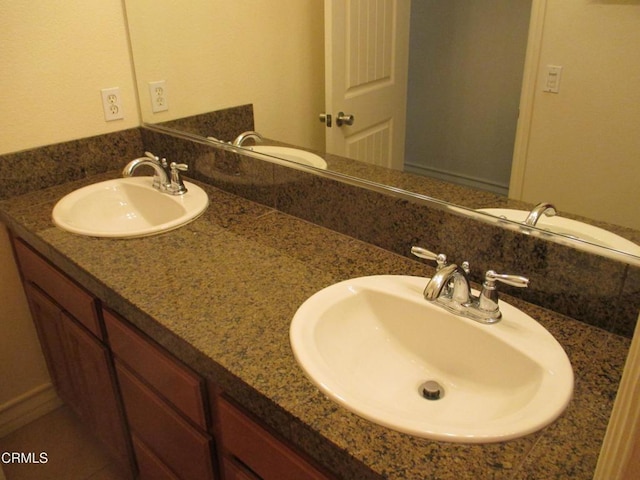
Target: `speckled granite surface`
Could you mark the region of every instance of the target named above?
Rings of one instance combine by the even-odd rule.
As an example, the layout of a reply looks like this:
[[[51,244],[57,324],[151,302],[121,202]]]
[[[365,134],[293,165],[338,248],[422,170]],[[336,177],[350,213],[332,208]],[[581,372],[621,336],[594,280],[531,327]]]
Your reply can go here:
[[[160,123],[161,126],[178,130],[182,132],[186,132],[206,138],[210,136],[226,142],[232,141],[242,132],[254,130],[253,104],[239,106],[230,108]]]
[[[292,356],[287,331],[295,310],[308,296],[327,285],[351,277],[376,274],[430,274],[429,268],[415,261],[208,186],[212,205],[200,219],[174,232],[142,239],[120,240],[96,239],[71,235],[52,226],[49,215],[56,200],[80,185],[111,177],[104,175],[0,202],[1,219],[68,274],[190,366],[219,385],[246,408],[342,478],[439,479],[591,479],[626,356],[629,340],[513,298],[509,300],[537,319],[564,345],[576,373],[575,395],[565,413],[547,429],[520,439],[497,444],[469,445],[435,442],[394,432],[357,417],[325,398],[305,377]]]
[[[133,159],[143,154],[143,147],[140,130],[138,128],[51,145],[0,156],[0,200],[55,185],[83,178],[124,167],[123,158]]]

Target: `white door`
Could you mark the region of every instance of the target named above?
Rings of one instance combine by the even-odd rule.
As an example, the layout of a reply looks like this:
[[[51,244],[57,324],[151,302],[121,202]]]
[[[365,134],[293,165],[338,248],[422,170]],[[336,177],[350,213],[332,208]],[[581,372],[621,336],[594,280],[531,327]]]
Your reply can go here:
[[[404,162],[404,140],[405,136],[409,33],[411,0],[325,0],[325,113],[331,115],[331,127],[326,129],[326,146],[327,152],[391,168],[402,169]],[[339,127],[339,115],[341,111],[346,119],[353,115],[353,124],[344,123]]]

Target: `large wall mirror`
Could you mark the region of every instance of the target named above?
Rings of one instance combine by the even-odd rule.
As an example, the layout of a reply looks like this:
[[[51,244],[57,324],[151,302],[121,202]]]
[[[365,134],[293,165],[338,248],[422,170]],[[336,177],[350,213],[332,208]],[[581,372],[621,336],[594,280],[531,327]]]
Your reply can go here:
[[[588,243],[600,243],[600,233],[586,230],[595,224],[640,244],[640,130],[640,62],[634,48],[640,43],[640,0],[277,0],[192,0],[187,4],[173,0],[125,0],[143,122],[154,124],[252,103],[256,128],[265,138],[318,152],[326,152],[363,162],[356,174],[367,181],[368,166],[375,171],[374,180],[433,197],[426,175],[483,193],[485,199],[496,198],[494,207],[517,206],[521,211],[540,202],[554,203],[559,215],[543,217],[554,231],[568,238],[579,236]],[[400,85],[400,108],[377,117],[369,110],[387,100],[361,101],[355,95],[389,83]],[[338,92],[334,63],[345,65],[345,60],[324,44],[341,45],[354,66],[347,72],[351,88]],[[601,252],[625,251],[616,258],[638,264],[640,255],[632,243],[606,243]],[[162,80],[168,109],[154,112],[154,88]],[[355,115],[354,125],[335,126],[339,111]],[[566,217],[582,220],[590,226],[557,223]],[[333,115],[332,128],[319,121],[320,113]],[[390,52],[385,43],[404,46],[404,51]],[[370,49],[354,48],[364,42],[373,39]],[[390,68],[397,64],[406,64],[399,74]],[[218,132],[187,132],[205,137]],[[328,167],[344,174],[334,160]],[[457,206],[477,208],[457,201]],[[425,188],[417,186],[424,177]],[[369,155],[370,150],[386,155]]]

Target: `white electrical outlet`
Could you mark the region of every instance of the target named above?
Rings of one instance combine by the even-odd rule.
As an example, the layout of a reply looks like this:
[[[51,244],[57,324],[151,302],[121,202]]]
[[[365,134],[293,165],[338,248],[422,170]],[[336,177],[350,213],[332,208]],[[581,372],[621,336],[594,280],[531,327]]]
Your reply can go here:
[[[150,96],[151,100],[152,112],[156,113],[169,110],[168,100],[168,96],[166,84],[167,83],[163,80],[148,83]]]
[[[105,121],[110,121],[122,119],[124,118],[124,113],[121,100],[121,95],[119,87],[115,87],[111,88],[103,89],[101,91]]]

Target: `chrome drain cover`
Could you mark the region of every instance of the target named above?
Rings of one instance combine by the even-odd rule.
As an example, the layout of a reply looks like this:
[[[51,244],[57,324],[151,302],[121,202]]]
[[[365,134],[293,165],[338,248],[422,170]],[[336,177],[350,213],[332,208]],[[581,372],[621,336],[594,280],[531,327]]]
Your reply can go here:
[[[433,380],[429,380],[421,384],[419,388],[419,392],[424,399],[431,400],[437,400],[441,399],[444,395],[444,389],[438,382]]]

